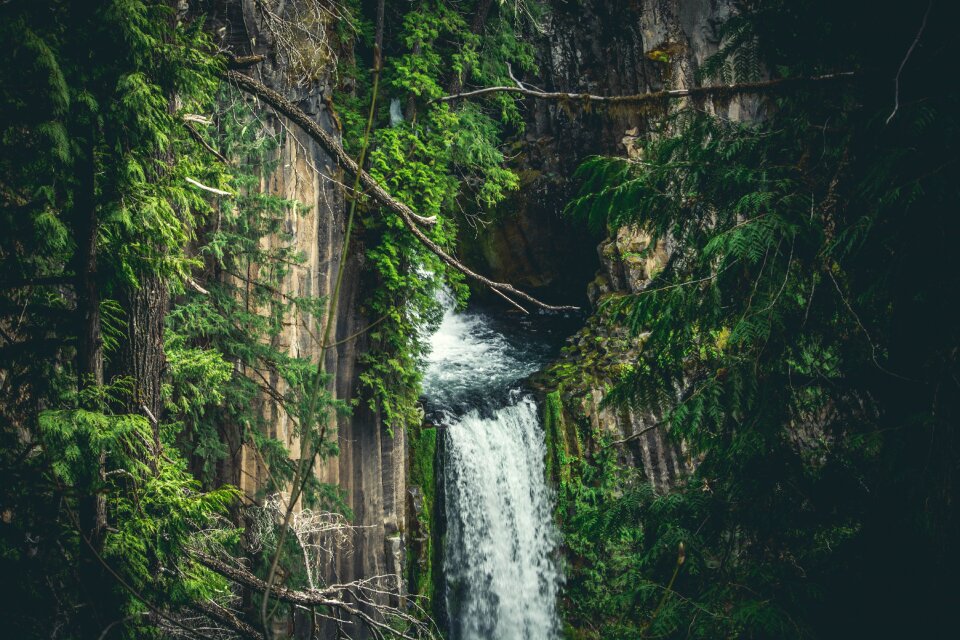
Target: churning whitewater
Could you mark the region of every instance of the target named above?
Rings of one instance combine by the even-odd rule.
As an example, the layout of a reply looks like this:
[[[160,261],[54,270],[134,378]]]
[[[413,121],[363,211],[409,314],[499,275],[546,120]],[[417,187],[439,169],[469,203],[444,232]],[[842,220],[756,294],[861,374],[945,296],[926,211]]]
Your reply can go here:
[[[518,382],[542,367],[552,352],[543,337],[520,328],[498,330],[495,318],[476,312],[456,313],[450,304],[432,341],[424,381],[424,396],[433,420],[442,425],[445,439],[442,478],[445,503],[446,532],[443,569],[451,640],[550,640],[558,636],[556,601],[560,575],[554,558],[558,539],[552,520],[552,494],[544,479],[545,446],[535,400],[520,390]]]

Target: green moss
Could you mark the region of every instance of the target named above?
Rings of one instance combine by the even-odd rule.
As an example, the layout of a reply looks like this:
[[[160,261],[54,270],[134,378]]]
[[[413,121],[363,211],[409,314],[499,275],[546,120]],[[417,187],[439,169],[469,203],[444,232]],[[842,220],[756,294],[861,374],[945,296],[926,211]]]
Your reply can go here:
[[[434,552],[432,527],[436,488],[435,463],[438,433],[436,428],[417,427],[408,431],[409,457],[410,461],[409,480],[410,485],[420,488],[423,498],[422,507],[417,516],[417,522],[411,532],[415,539],[411,540],[413,552],[407,555],[407,569],[411,595],[422,596],[433,602],[437,587],[437,577],[432,570]]]
[[[545,462],[545,471],[547,479],[555,483],[560,481],[560,474],[561,460],[566,450],[566,444],[563,435],[563,409],[559,389],[546,394],[544,406],[544,425],[546,446],[547,450]]]
[[[410,483],[420,487],[424,494],[424,502],[432,505],[435,497],[435,471],[434,464],[437,446],[438,429],[421,427],[417,429],[411,429],[409,433],[410,471]]]

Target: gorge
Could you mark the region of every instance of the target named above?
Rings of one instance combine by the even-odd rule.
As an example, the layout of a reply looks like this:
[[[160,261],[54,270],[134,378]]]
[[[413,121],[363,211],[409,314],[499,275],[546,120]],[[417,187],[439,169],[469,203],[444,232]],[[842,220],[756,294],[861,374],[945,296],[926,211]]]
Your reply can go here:
[[[0,72],[0,608],[5,632],[21,638],[361,638],[538,639],[926,637],[952,630],[960,559],[955,485],[960,469],[960,322],[957,317],[960,92],[948,78],[958,9],[950,4],[751,0],[114,0],[91,3],[0,1],[0,33],[9,50]]]

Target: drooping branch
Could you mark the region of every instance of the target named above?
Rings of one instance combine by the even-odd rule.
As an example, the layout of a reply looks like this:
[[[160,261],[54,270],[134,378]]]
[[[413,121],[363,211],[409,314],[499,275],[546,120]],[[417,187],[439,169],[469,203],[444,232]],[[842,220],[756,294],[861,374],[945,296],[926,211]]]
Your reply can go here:
[[[408,217],[401,213],[401,219],[410,231],[420,242],[441,259],[444,263],[489,288],[502,297],[513,296],[546,310],[557,311],[565,311],[578,310],[576,306],[562,305],[549,305],[508,284],[491,280],[475,272],[448,254],[437,244],[432,240]],[[524,308],[512,300],[508,300],[522,311],[527,312]]]
[[[899,108],[900,78],[904,68],[912,53],[919,42],[922,35],[926,27],[929,15],[933,5],[933,0],[930,0],[926,11],[923,17],[920,28],[905,55],[898,68],[894,83],[895,87],[894,92],[894,107],[884,124],[889,125],[890,121],[894,118]]]
[[[228,60],[228,67],[232,69],[238,69],[250,67],[264,61],[266,56],[262,55],[257,55],[239,56],[229,55]]]
[[[358,167],[355,161],[350,157],[339,143],[304,111],[275,91],[248,76],[233,70],[226,70],[223,75],[227,80],[235,84],[241,89],[262,99],[283,115],[295,123],[316,141],[351,175],[357,175]],[[384,206],[402,216],[406,216],[420,224],[429,226],[436,223],[436,218],[419,216],[406,205],[394,198],[365,171],[360,170],[360,181],[365,191]]]
[[[358,169],[357,163],[350,158],[338,142],[303,111],[278,93],[244,74],[229,70],[224,72],[224,77],[245,91],[261,98],[280,113],[298,125],[312,138],[329,152],[346,171],[356,176],[359,170],[360,181],[364,188],[379,203],[398,215],[403,223],[422,244],[449,266],[502,296],[518,298],[542,309],[554,311],[578,310],[576,306],[547,304],[507,283],[496,282],[477,273],[447,253],[423,232],[419,225],[433,225],[436,221],[434,217],[426,218],[417,214],[406,205],[394,198],[366,172]],[[525,311],[521,306],[514,302],[515,306]]]
[[[591,102],[613,104],[638,104],[664,102],[669,100],[687,97],[716,96],[763,92],[794,85],[833,81],[849,80],[854,76],[854,72],[841,72],[821,76],[797,78],[785,78],[728,85],[716,85],[686,89],[666,90],[640,94],[607,96],[570,92],[549,92],[532,89],[520,84],[488,87],[441,97],[433,102],[450,102],[462,99],[475,98],[497,93],[514,93],[533,98],[546,100]]]

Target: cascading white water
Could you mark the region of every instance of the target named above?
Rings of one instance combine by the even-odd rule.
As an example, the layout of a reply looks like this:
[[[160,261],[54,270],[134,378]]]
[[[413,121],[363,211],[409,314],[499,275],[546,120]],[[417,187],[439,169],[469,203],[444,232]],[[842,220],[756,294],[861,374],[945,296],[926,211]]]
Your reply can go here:
[[[546,639],[556,637],[556,600],[558,576],[552,555],[556,545],[551,512],[551,496],[544,482],[544,446],[535,403],[530,397],[518,397],[516,401],[485,418],[474,409],[448,428],[443,472],[447,523],[444,567],[447,585],[447,604],[453,638],[458,640],[491,639]]]
[[[431,338],[432,349],[425,372],[424,395],[436,421],[444,427],[445,438],[442,480],[445,499],[446,534],[443,567],[451,640],[550,640],[558,636],[556,600],[560,576],[554,557],[557,543],[552,517],[552,494],[544,479],[544,441],[535,401],[517,388],[517,382],[540,368],[549,356],[549,347],[528,335],[509,337],[509,331],[499,332],[493,319],[480,313],[456,313],[449,307],[437,332]]]

